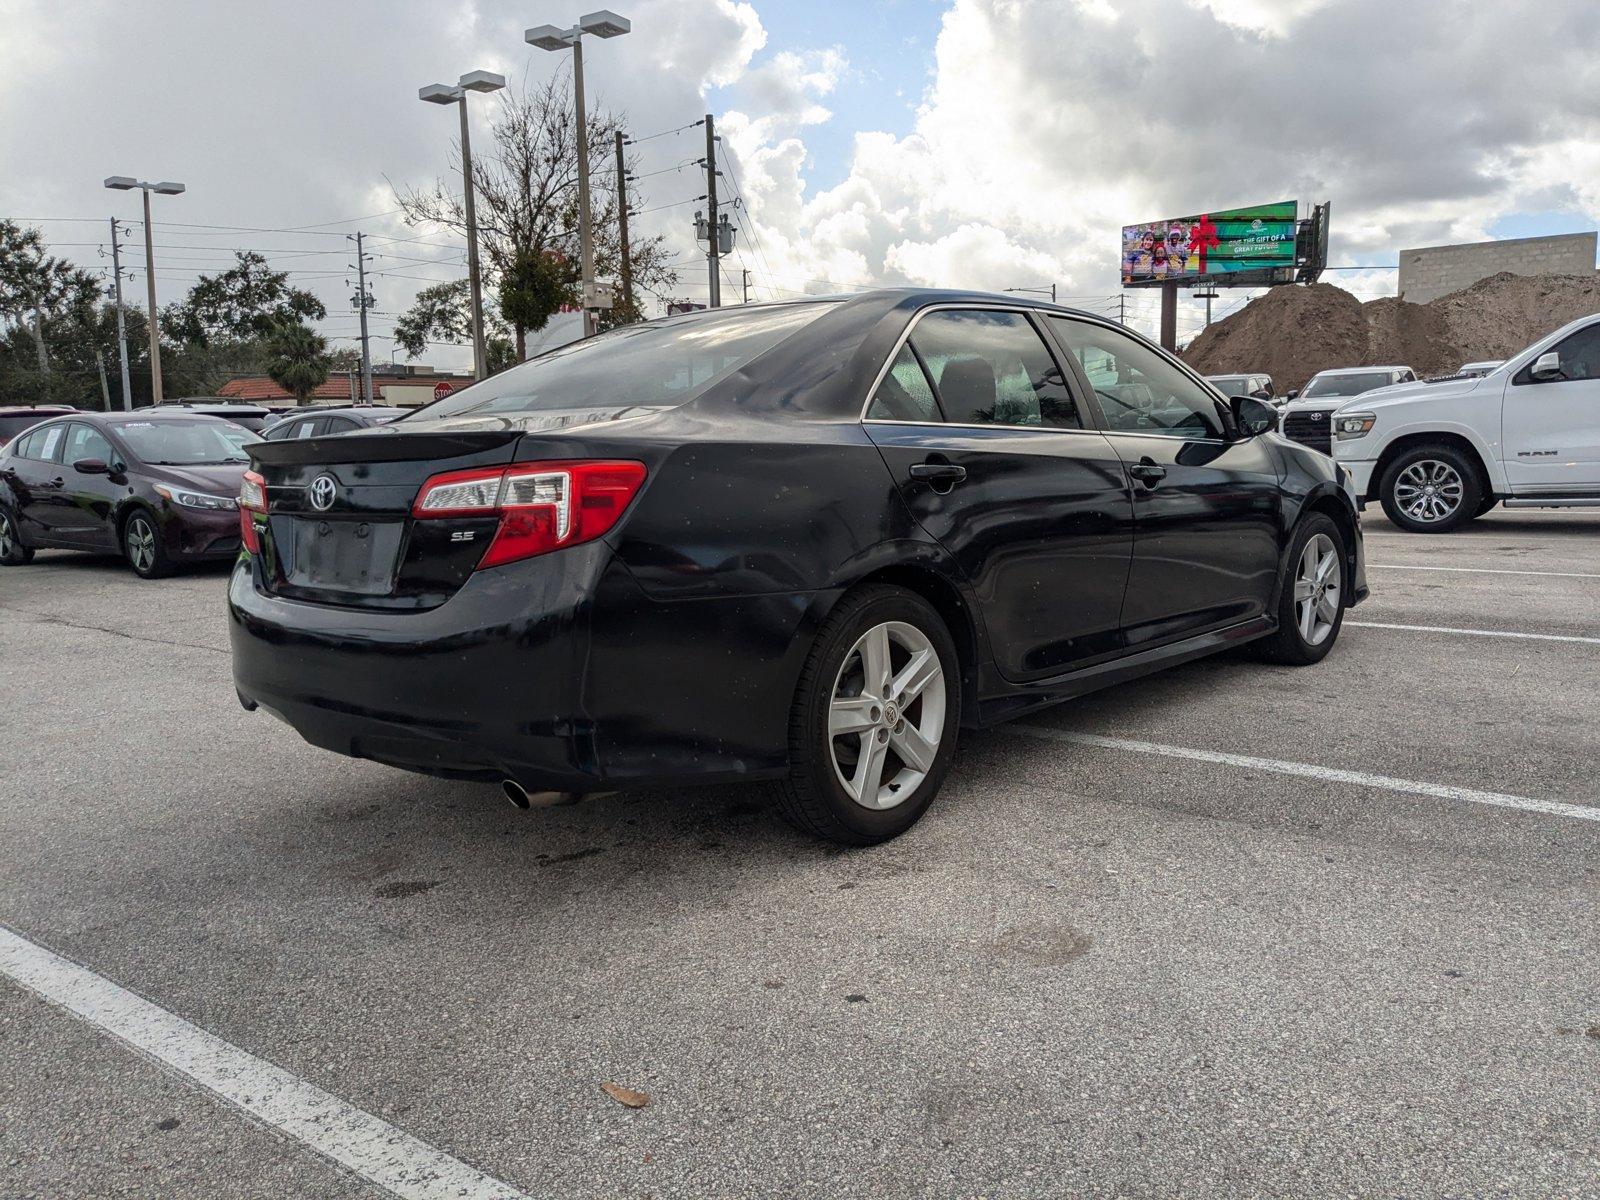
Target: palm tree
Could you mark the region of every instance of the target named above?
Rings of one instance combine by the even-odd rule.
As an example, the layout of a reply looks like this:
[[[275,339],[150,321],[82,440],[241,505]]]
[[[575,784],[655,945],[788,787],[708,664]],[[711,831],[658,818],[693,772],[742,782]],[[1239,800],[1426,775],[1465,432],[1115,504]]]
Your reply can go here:
[[[315,390],[328,378],[331,366],[325,339],[307,326],[297,321],[279,321],[272,326],[266,340],[267,372],[272,380],[296,397],[299,404],[304,405]]]

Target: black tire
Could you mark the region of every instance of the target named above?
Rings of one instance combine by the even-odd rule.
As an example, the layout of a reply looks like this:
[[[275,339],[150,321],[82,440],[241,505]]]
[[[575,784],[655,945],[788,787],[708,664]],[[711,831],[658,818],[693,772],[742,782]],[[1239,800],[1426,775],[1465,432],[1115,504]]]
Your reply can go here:
[[[1350,584],[1346,540],[1336,523],[1323,513],[1311,513],[1298,526],[1283,568],[1278,606],[1278,630],[1252,645],[1258,656],[1274,663],[1302,666],[1319,662],[1330,652],[1338,638],[1350,597]],[[1319,536],[1330,540],[1337,559],[1338,598],[1334,605],[1335,615],[1327,632],[1314,640],[1303,633],[1295,587],[1308,546]]]
[[[0,565],[14,566],[30,563],[34,556],[34,551],[22,543],[15,519],[7,508],[0,507]]]
[[[1395,525],[1409,532],[1422,533],[1445,533],[1457,529],[1479,515],[1486,491],[1480,473],[1479,465],[1471,455],[1452,445],[1440,443],[1414,446],[1402,452],[1384,471],[1378,490],[1378,496],[1386,516]],[[1448,507],[1448,513],[1425,520],[1408,512],[1396,490],[1417,487],[1419,475],[1437,478],[1437,483],[1429,481],[1428,485],[1441,487],[1435,507]]]
[[[801,831],[838,844],[864,846],[887,841],[906,831],[922,816],[938,792],[951,764],[960,725],[961,685],[960,662],[953,638],[935,608],[915,593],[888,585],[869,585],[847,595],[827,618],[817,635],[799,681],[789,723],[790,774],[775,787],[777,807],[783,817]],[[829,715],[837,685],[852,696],[867,662],[854,647],[870,631],[891,622],[901,629],[894,636],[910,637],[903,627],[919,632],[936,654],[942,675],[943,719],[931,765],[890,808],[870,808],[856,802],[842,780],[839,756],[864,751],[876,732],[830,737]],[[932,683],[922,695],[913,699],[892,731],[897,705],[867,710],[866,717],[882,721],[885,738],[923,721],[932,727],[938,724],[937,708],[921,708],[936,692]],[[894,790],[888,772],[893,768],[896,779],[914,776],[916,769],[896,753],[897,741],[884,743],[883,790]],[[907,647],[890,641],[891,674],[903,669]]]
[[[135,574],[144,579],[157,579],[170,575],[174,568],[166,549],[160,524],[149,510],[137,507],[124,521],[121,538],[121,543],[125,559]]]

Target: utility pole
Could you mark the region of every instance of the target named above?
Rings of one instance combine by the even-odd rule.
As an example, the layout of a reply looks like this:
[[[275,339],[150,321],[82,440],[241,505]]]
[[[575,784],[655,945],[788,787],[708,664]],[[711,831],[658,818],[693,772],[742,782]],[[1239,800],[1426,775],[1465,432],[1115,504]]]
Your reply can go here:
[[[1176,321],[1178,285],[1174,282],[1164,282],[1161,286],[1160,335],[1159,342],[1162,348],[1172,353],[1176,353]]]
[[[123,410],[132,411],[132,403],[122,288],[122,274],[120,262],[119,227],[116,218],[111,218],[111,225],[117,334],[120,362],[120,376]]]
[[[367,289],[365,281],[365,269],[364,234],[359,232],[346,237],[353,237],[357,251],[358,291],[353,301],[359,312],[361,352],[361,396],[359,403],[372,403],[372,379],[367,310],[372,307],[374,302]]]
[[[464,180],[464,211],[467,227],[469,283],[473,324],[474,366],[475,381],[481,381],[488,376],[475,204],[475,189],[471,156],[469,118],[464,87],[459,103],[460,123],[460,141]],[[364,339],[363,359],[370,402],[370,359],[366,356]],[[363,337],[365,340],[365,313],[363,309]]]
[[[594,277],[589,172],[589,152],[583,77],[583,54],[581,37],[574,37],[572,43],[579,200],[580,248],[582,283],[582,325],[584,338],[594,336],[597,331],[596,310],[592,307],[594,299]]]
[[[707,114],[704,121],[706,134],[706,155],[708,219],[709,308],[721,307],[720,276],[720,247],[719,243],[716,153],[716,144],[713,115]]]
[[[750,272],[748,269],[742,269],[743,287],[743,303],[748,305],[749,301]]]
[[[151,215],[150,188],[141,188],[143,197],[144,229],[148,309],[148,331],[152,386],[152,404],[160,404],[163,399],[162,372],[160,355]]]
[[[1127,323],[1126,316],[1126,293],[1124,292],[1118,296],[1119,308],[1119,323],[1126,328]]]
[[[627,177],[624,146],[626,138],[619,129],[615,134],[615,144],[617,183],[617,194],[620,246],[620,279],[624,311],[631,320],[637,317],[633,302],[631,253],[628,223],[629,214],[627,190]]]

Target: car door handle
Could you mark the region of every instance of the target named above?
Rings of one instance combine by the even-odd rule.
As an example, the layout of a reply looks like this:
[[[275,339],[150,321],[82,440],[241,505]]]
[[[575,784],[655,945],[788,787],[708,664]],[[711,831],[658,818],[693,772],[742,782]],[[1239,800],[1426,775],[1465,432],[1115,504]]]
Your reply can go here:
[[[1128,473],[1148,487],[1153,487],[1161,480],[1166,477],[1167,469],[1146,456],[1135,464],[1128,467]]]
[[[964,481],[968,475],[966,469],[960,465],[944,462],[925,462],[912,465],[909,469],[909,475],[914,480],[931,483],[952,485]]]

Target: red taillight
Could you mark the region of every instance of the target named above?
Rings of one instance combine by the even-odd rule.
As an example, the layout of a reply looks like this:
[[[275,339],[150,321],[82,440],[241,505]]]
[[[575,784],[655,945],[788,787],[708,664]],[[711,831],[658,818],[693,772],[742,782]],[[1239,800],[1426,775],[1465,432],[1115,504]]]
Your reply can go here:
[[[644,464],[632,461],[560,461],[518,463],[505,467],[446,472],[426,480],[411,510],[415,519],[499,516],[499,526],[478,565],[480,569],[509,563],[598,538],[614,527],[648,474]]]
[[[252,554],[259,554],[261,550],[260,539],[254,522],[257,512],[264,516],[267,510],[266,487],[264,477],[255,471],[247,471],[243,477],[238,503],[241,541],[245,549]]]

